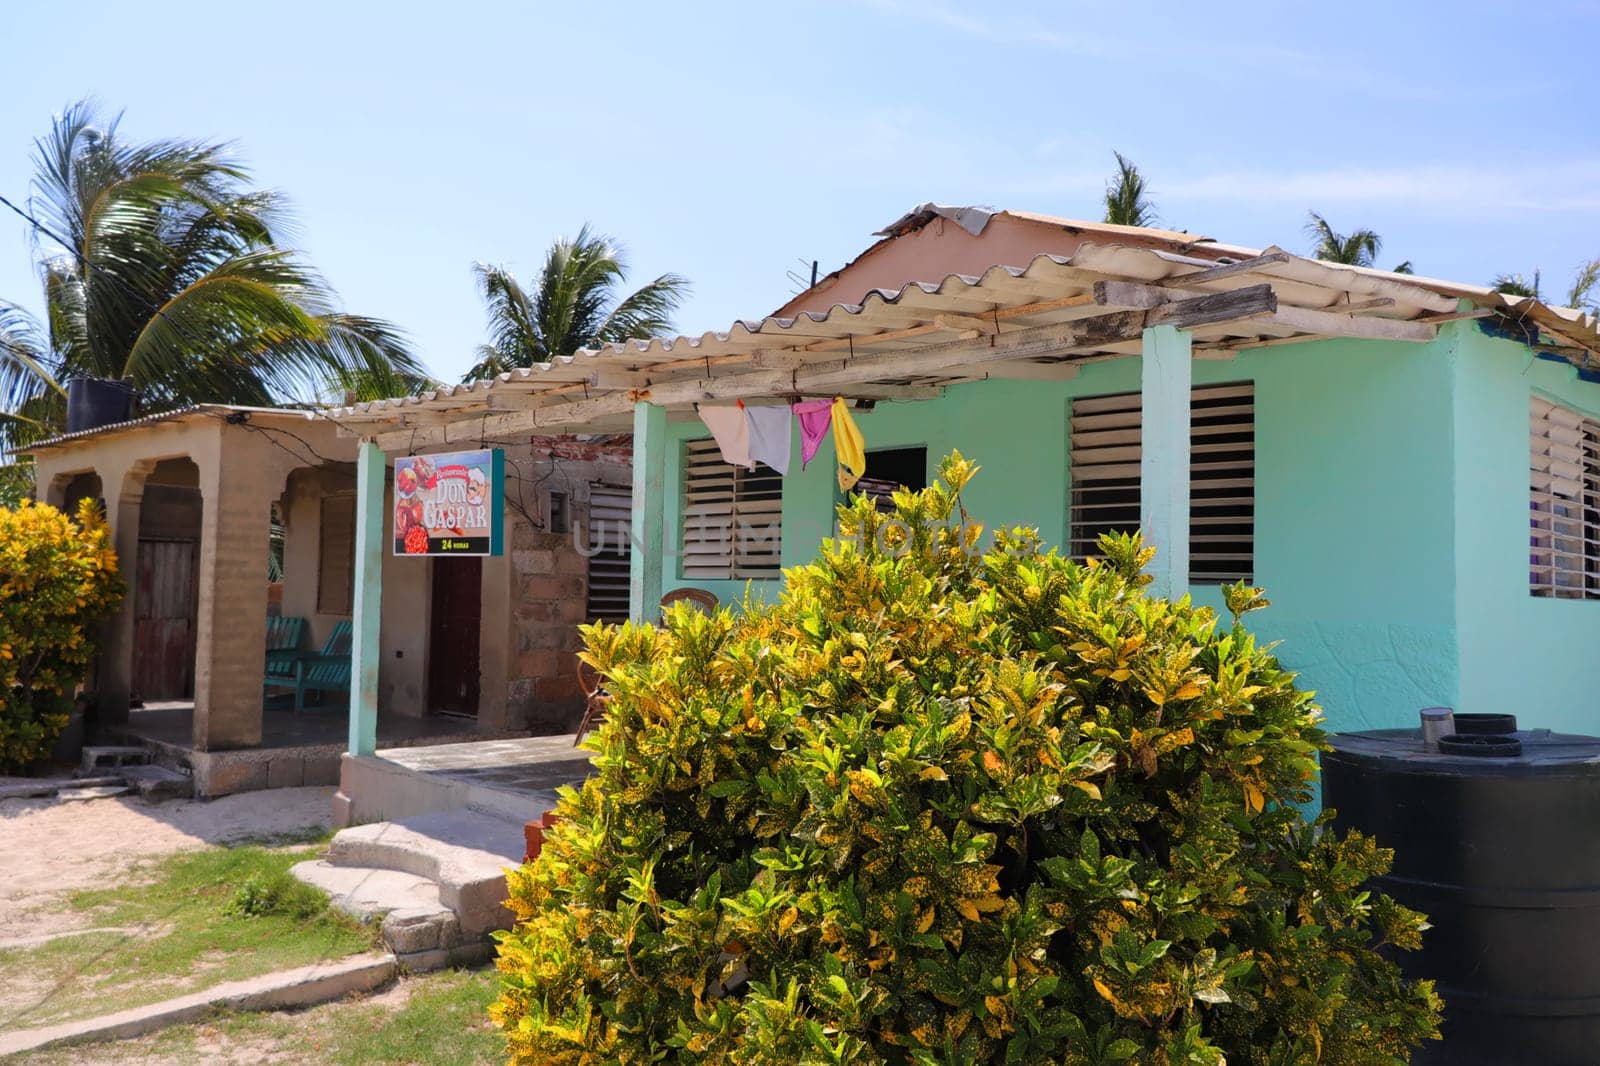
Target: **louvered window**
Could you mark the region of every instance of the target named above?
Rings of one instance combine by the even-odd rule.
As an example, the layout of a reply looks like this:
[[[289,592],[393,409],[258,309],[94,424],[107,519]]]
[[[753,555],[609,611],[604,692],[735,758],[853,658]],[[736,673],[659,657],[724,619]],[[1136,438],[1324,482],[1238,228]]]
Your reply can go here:
[[[1191,400],[1190,581],[1199,585],[1253,580],[1254,489],[1254,417],[1253,384],[1243,383],[1194,388]],[[1142,424],[1140,393],[1127,393],[1073,400],[1071,428],[1071,553],[1080,559],[1096,553],[1099,535],[1108,532],[1131,532],[1139,528]]]
[[[901,488],[920,490],[926,487],[927,449],[923,446],[869,451],[865,454],[866,465],[864,473],[850,493],[861,492],[873,498],[879,510],[888,513],[894,512],[893,494]]]
[[[763,465],[747,471],[724,462],[714,440],[689,441],[685,447],[682,539],[683,552],[682,575],[685,579],[764,579],[781,577],[782,476]]]
[[[587,615],[591,620],[622,621],[628,619],[630,593],[631,491],[626,488],[593,484],[590,490],[588,518],[584,532],[587,538],[586,550],[592,552],[588,559]]]
[[[1600,599],[1600,422],[1534,396],[1530,408],[1530,590],[1535,596]]]

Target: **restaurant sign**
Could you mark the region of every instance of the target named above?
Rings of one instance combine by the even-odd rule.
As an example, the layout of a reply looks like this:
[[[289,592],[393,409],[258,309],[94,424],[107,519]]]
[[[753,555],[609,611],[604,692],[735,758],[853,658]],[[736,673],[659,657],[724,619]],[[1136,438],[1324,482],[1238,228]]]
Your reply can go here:
[[[482,450],[396,458],[394,472],[394,550],[397,555],[448,555],[497,556],[503,553],[504,481],[504,455],[501,449]]]

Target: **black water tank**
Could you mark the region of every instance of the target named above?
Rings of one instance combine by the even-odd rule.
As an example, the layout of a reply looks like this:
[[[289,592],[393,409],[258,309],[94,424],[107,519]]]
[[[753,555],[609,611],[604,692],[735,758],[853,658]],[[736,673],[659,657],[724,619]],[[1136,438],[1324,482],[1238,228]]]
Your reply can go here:
[[[1323,759],[1323,802],[1337,811],[1336,826],[1359,829],[1396,851],[1393,869],[1376,887],[1430,917],[1422,952],[1402,952],[1396,957],[1409,976],[1432,978],[1445,1002],[1442,1042],[1427,1042],[1412,1063],[1460,1066],[1592,1066],[1600,1061],[1600,738],[1530,730],[1506,735],[1521,741],[1519,755],[1455,755],[1424,751],[1419,730],[1384,730],[1333,736]]]
[[[67,432],[72,433],[127,421],[131,416],[135,393],[131,384],[116,380],[81,377],[71,379],[67,384]]]

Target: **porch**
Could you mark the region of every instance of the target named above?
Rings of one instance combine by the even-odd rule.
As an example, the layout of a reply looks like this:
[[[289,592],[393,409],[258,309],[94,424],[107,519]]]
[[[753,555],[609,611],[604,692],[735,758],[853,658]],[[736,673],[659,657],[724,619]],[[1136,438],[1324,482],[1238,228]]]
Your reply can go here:
[[[212,796],[265,788],[337,785],[348,729],[347,716],[342,705],[294,714],[278,709],[264,715],[260,744],[247,748],[207,751],[193,745],[195,707],[191,701],[154,701],[130,710],[126,721],[105,727],[106,737],[117,743],[147,747],[155,764],[192,775],[197,795]],[[379,715],[378,734],[385,748],[446,745],[488,737],[516,735],[514,731],[497,734],[484,732],[475,720],[447,714],[409,715],[386,713]]]

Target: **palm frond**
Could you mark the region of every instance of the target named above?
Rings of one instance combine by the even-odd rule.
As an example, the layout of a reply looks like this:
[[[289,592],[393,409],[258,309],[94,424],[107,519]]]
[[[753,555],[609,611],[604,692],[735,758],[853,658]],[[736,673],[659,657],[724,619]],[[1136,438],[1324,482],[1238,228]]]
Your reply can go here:
[[[1600,283],[1600,258],[1595,258],[1581,265],[1575,274],[1574,279],[1566,295],[1566,306],[1590,311],[1592,313],[1600,312],[1600,303],[1597,303],[1595,289]]]
[[[691,292],[690,281],[681,275],[670,273],[661,275],[623,298],[608,314],[589,343],[600,342],[618,343],[633,338],[647,338],[669,333],[672,329],[672,316]]]
[[[678,274],[663,274],[631,293],[621,294],[627,271],[625,255],[613,239],[594,232],[586,223],[573,238],[556,238],[547,250],[535,286],[526,290],[505,267],[476,264],[473,272],[488,315],[488,342],[478,349],[478,360],[463,380],[485,380],[514,368],[529,366],[604,343],[668,333],[672,328],[672,316],[690,292],[689,281]]]
[[[1114,180],[1107,184],[1104,197],[1105,212],[1104,221],[1114,224],[1143,227],[1153,226],[1158,220],[1145,180],[1136,166],[1119,152],[1114,152],[1118,169]]]
[[[1355,266],[1373,266],[1382,246],[1381,238],[1375,231],[1368,229],[1357,229],[1346,235],[1338,233],[1325,218],[1314,211],[1310,211],[1305,229],[1306,235],[1314,243],[1313,256],[1320,260]]]
[[[1507,295],[1542,299],[1540,271],[1535,270],[1531,281],[1519,273],[1498,275],[1491,284],[1494,291]]]
[[[43,419],[51,399],[59,399],[64,393],[63,387],[51,365],[52,361],[37,322],[29,314],[13,304],[0,302],[0,409],[0,451],[5,451],[40,435],[44,428]]]
[[[29,202],[49,233],[35,238],[47,305],[48,347],[58,376],[132,377],[147,410],[191,402],[307,403],[348,387],[409,392],[431,380],[393,325],[344,312],[327,282],[281,242],[293,229],[280,195],[251,187],[249,173],[226,144],[187,140],[129,141],[119,135],[117,117],[100,124],[94,106],[85,100],[68,108],[35,144],[36,173]]]

